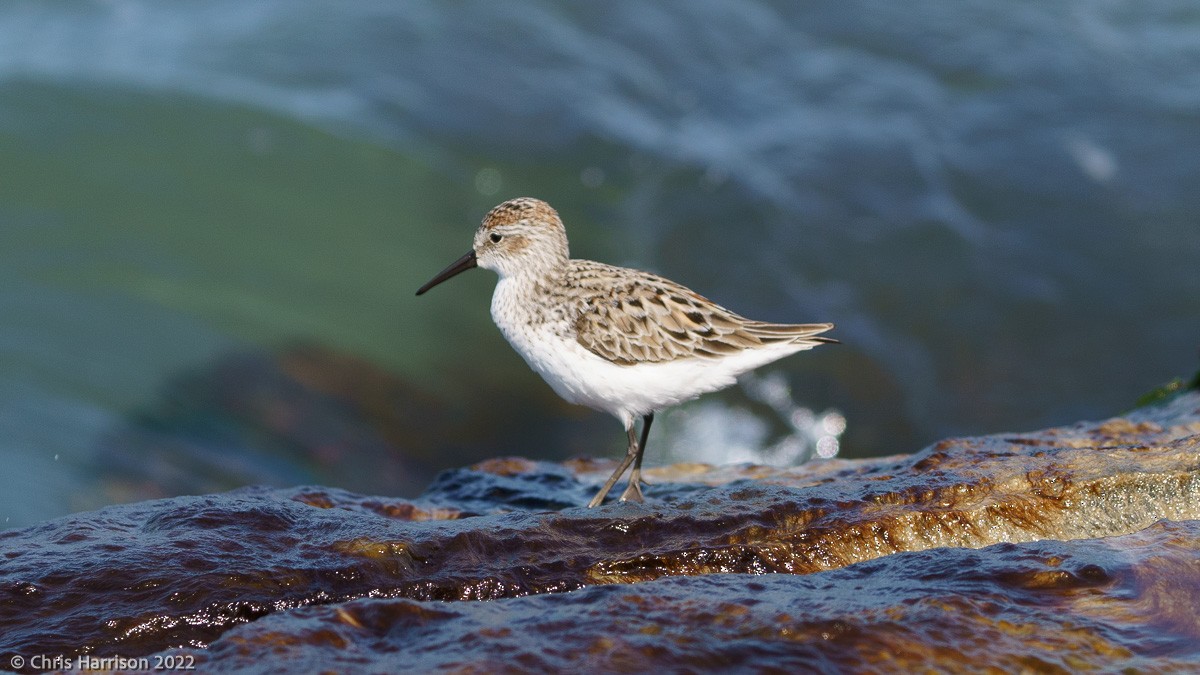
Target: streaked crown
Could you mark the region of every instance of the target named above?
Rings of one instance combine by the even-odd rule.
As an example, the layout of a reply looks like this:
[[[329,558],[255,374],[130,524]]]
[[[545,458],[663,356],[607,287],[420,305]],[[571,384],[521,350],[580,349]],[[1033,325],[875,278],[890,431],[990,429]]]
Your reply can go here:
[[[509,200],[495,207],[484,217],[481,227],[489,230],[500,226],[514,224],[520,221],[525,220],[535,223],[543,222],[548,223],[561,222],[558,213],[547,203],[539,199],[528,197],[522,197]]]
[[[565,264],[569,257],[568,244],[563,224],[557,212],[547,203],[539,199],[525,197],[509,200],[493,208],[484,218],[476,233],[474,245],[479,267],[496,271],[503,277],[521,273],[537,275],[545,274]]]

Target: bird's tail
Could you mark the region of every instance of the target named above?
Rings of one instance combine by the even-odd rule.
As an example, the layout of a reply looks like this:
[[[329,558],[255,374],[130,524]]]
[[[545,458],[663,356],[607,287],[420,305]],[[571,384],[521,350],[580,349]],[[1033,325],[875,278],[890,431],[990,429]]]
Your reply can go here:
[[[818,344],[839,344],[839,340],[819,335],[834,328],[834,324],[830,323],[800,324],[778,324],[758,322],[753,322],[746,326],[746,330],[768,343],[780,343],[784,342],[814,346]]]

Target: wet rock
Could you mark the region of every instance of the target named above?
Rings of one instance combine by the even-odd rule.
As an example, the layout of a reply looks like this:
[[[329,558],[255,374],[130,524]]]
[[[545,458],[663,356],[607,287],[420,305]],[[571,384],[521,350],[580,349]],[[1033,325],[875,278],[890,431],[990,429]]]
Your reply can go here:
[[[751,670],[850,672],[1044,672],[1113,671],[1123,668],[1192,671],[1200,667],[1200,623],[1195,608],[1200,595],[1200,521],[1159,524],[1135,534],[1105,539],[1002,544],[980,550],[942,549],[889,556],[837,570],[804,575],[713,575],[673,578],[632,585],[597,586],[567,594],[544,595],[482,603],[433,604],[401,599],[367,599],[280,613],[223,635],[206,650],[189,650],[161,656],[194,658],[200,667],[283,673],[320,667],[335,670],[490,673],[500,668],[539,672],[619,672]]]
[[[858,461],[834,460],[791,469],[678,465],[649,471],[648,504],[581,508],[613,466],[607,460],[547,464],[507,458],[444,474],[417,500],[374,498],[326,488],[254,489],[117,506],[0,535],[0,664],[14,654],[146,655],[183,647],[213,649],[195,653],[212,668],[309,663],[348,669],[352,658],[377,671],[392,669],[408,655],[429,667],[474,668],[512,648],[511,668],[567,667],[584,652],[609,669],[664,663],[694,648],[699,664],[897,664],[989,653],[998,668],[1084,667],[1100,656],[1134,667],[1161,667],[1197,658],[1173,636],[1197,634],[1189,608],[1200,604],[1197,524],[1151,525],[1200,518],[1200,393],[1190,392],[1124,417],[1038,432],[943,441],[915,455]],[[789,574],[755,578],[711,574]],[[506,599],[503,603],[435,602]]]

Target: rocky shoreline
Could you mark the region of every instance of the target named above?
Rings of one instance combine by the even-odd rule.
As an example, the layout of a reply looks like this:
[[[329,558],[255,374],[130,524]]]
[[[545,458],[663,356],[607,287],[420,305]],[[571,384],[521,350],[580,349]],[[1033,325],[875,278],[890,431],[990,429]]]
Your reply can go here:
[[[446,669],[466,671],[566,669],[645,670],[658,666],[895,669],[911,666],[1052,670],[1089,668],[1190,669],[1200,667],[1200,567],[1200,392],[1190,391],[1118,418],[1034,432],[945,440],[910,456],[817,462],[791,469],[678,465],[648,471],[647,503],[579,508],[611,468],[609,461],[542,463],[506,458],[443,474],[418,500],[367,497],[329,488],[248,489],[110,507],[0,534],[0,666],[36,655],[186,658],[200,669],[248,671]]]

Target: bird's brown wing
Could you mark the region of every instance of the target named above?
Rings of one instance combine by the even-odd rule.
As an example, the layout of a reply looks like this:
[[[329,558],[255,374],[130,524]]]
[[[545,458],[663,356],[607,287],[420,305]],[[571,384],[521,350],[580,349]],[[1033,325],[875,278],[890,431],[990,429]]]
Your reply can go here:
[[[657,363],[692,357],[713,358],[773,344],[790,343],[816,344],[835,340],[816,336],[832,328],[834,324],[775,324],[748,320],[678,284],[648,273],[612,268],[621,271],[620,275],[584,276],[585,293],[579,306],[581,311],[574,323],[577,341],[591,352],[613,363],[628,365],[646,362]]]

